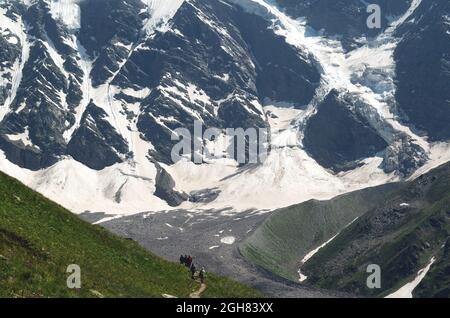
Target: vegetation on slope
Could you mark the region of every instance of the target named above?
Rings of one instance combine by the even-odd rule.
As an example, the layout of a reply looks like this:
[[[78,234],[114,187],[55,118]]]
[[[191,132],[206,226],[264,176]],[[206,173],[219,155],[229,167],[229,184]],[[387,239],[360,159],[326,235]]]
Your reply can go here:
[[[450,298],[450,237],[446,243],[444,247],[436,257],[437,259],[425,277],[419,285],[413,292],[414,297],[428,298],[433,297],[446,298]]]
[[[328,201],[311,201],[277,211],[240,246],[241,253],[252,262],[280,276],[297,281],[299,277],[297,272],[300,266],[302,274],[309,278],[303,283],[322,288],[341,291],[358,295],[383,297],[395,291],[414,279],[419,271],[429,264],[432,257],[436,259],[425,278],[413,291],[413,295],[419,297],[450,297],[450,163],[435,169],[413,181],[370,188],[343,195]],[[381,289],[371,289],[367,287],[367,267],[371,264],[379,265],[381,269]],[[334,237],[331,241],[304,264],[300,264],[305,255]]]
[[[247,239],[240,245],[240,250],[244,257],[260,266],[285,278],[298,281],[298,271],[301,259],[310,251],[321,245],[334,236],[354,220],[373,208],[376,204],[390,193],[402,185],[396,184],[388,184],[381,186],[362,190],[340,196],[328,201],[321,201],[313,200],[276,211]]]
[[[12,178],[0,173],[0,297],[161,297],[163,293],[180,297],[187,297],[200,286],[190,279],[186,269],[182,266],[168,262],[152,255],[132,241],[119,238],[100,227],[88,224],[60,206],[43,197]],[[261,294],[241,284],[213,275],[208,275],[208,290],[202,295],[209,297],[259,297]],[[69,264],[78,264],[81,269],[81,290],[68,289],[66,282],[69,275],[66,271]]]
[[[371,210],[346,229],[329,244],[321,250],[302,267],[302,272],[308,276],[308,282],[317,286],[351,292],[368,296],[383,297],[398,289],[415,278],[419,270],[425,267],[432,257],[436,257],[438,263],[448,264],[448,254],[442,252],[446,247],[447,241],[450,236],[450,164],[447,164],[411,182],[405,184],[402,188],[380,202],[375,209]],[[381,269],[381,289],[371,289],[367,287],[366,282],[367,275],[366,270],[369,264],[378,264]],[[444,282],[432,281],[414,291],[432,297],[446,289],[448,290],[448,285],[435,288],[434,284],[440,284]],[[436,267],[432,265],[431,272],[435,271]],[[437,277],[441,276],[436,271]]]

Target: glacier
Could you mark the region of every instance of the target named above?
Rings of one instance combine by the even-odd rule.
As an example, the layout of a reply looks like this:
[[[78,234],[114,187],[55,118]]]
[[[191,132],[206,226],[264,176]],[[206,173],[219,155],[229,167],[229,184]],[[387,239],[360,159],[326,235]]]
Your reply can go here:
[[[360,167],[344,172],[334,173],[320,166],[302,147],[303,125],[316,111],[317,106],[333,88],[352,93],[362,101],[358,109],[386,139],[391,138],[394,142],[398,134],[404,134],[425,151],[430,160],[410,178],[413,178],[450,159],[449,145],[445,143],[429,143],[426,137],[420,136],[398,121],[389,104],[395,93],[395,64],[393,53],[399,39],[395,38],[395,31],[410,17],[420,4],[421,0],[414,0],[405,14],[392,20],[391,26],[375,39],[365,39],[359,48],[346,53],[338,39],[328,37],[310,28],[305,18],[293,19],[275,6],[273,1],[255,0],[227,1],[240,5],[247,11],[261,16],[272,23],[273,32],[283,37],[287,43],[312,55],[322,74],[321,83],[312,102],[300,109],[283,101],[253,101],[252,107],[265,114],[271,130],[271,152],[268,159],[260,165],[241,168],[235,162],[216,160],[203,165],[196,165],[189,161],[183,161],[173,165],[160,164],[176,182],[175,190],[184,193],[213,190],[218,192],[218,197],[211,202],[185,202],[175,208],[201,212],[208,209],[232,208],[235,212],[251,209],[268,211],[313,199],[327,199],[354,190],[401,180],[395,173],[387,173],[380,168],[383,159],[381,155],[364,159]],[[119,87],[113,80],[129,60],[135,51],[148,49],[140,43],[114,43],[127,51],[127,56],[118,62],[118,68],[105,83],[94,87],[90,76],[95,58],[89,56],[77,38],[76,31],[80,26],[79,0],[48,0],[54,18],[66,25],[71,32],[65,40],[77,53],[77,62],[83,72],[81,83],[83,97],[75,111],[75,123],[63,134],[67,142],[79,126],[87,105],[91,100],[107,113],[106,119],[127,142],[134,157],[124,158],[122,162],[98,171],[88,168],[70,157],[65,157],[53,166],[39,171],[20,169],[7,160],[1,151],[0,170],[16,177],[29,186],[77,213],[88,211],[125,215],[147,211],[162,211],[173,209],[163,200],[155,196],[157,170],[156,165],[148,160],[148,152],[155,147],[143,138],[137,127],[137,118],[141,112],[138,102],[124,102],[113,97],[122,93],[142,101],[153,93],[145,87]],[[184,102],[190,102],[213,117],[217,115],[217,102],[193,83],[181,83],[175,79],[163,78],[171,81],[171,85],[162,84],[155,89],[194,117],[202,119],[198,111],[185,107]],[[178,31],[170,29],[170,21],[186,1],[142,0],[148,17],[142,25],[147,37],[152,37],[157,32]],[[28,58],[29,51],[24,25],[20,19],[16,22],[8,19],[0,7],[0,21],[18,37],[22,47],[22,58],[15,62],[12,93],[0,110],[0,121],[8,111],[21,79],[23,66]],[[63,59],[49,42],[45,46],[53,62],[67,78]],[[225,37],[230,37],[226,30],[202,16],[206,24]],[[14,140],[32,146],[26,134],[9,135]],[[171,117],[159,117],[154,120],[162,124],[170,122]],[[230,74],[223,74],[220,80],[228,82]],[[131,112],[134,117],[131,121],[128,116]],[[228,98],[240,98],[238,94]]]

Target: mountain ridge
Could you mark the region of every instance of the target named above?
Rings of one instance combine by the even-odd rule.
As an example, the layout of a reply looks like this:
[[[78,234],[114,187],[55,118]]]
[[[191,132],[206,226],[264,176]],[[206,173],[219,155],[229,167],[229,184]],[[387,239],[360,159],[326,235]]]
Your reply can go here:
[[[11,174],[10,162],[21,168],[24,182],[77,212],[99,212],[103,204],[84,206],[81,210],[65,198],[59,199],[54,193],[64,192],[74,180],[65,179],[66,185],[52,183],[44,176],[53,174],[62,166],[75,171],[69,173],[81,179],[94,174],[105,208],[124,214],[153,210],[170,209],[173,204],[185,208],[204,208],[205,204],[192,204],[189,195],[213,189],[218,196],[210,207],[223,208],[231,198],[228,180],[257,179],[269,174],[281,199],[267,207],[255,203],[243,204],[251,196],[249,188],[231,204],[235,209],[280,207],[298,203],[283,190],[284,184],[300,189],[299,200],[324,199],[363,187],[406,179],[422,168],[444,159],[447,142],[445,120],[436,125],[431,123],[446,117],[446,94],[426,85],[420,87],[420,99],[408,100],[411,89],[419,90],[415,79],[425,77],[432,83],[446,83],[446,4],[438,0],[433,8],[425,1],[402,1],[395,5],[379,0],[383,15],[383,29],[367,32],[364,22],[367,14],[361,1],[354,1],[348,7],[334,1],[331,25],[321,25],[318,16],[330,3],[326,1],[301,2],[252,0],[238,1],[176,1],[170,4],[159,1],[76,1],[38,0],[24,2],[4,1],[1,6],[3,58],[0,102],[0,149],[7,161],[2,163],[2,170]],[[206,128],[256,128],[270,131],[269,160],[251,169],[241,167],[232,160],[205,162],[204,167],[190,167],[188,163],[172,164],[170,155],[174,143],[171,136],[178,127],[192,131],[196,119]],[[404,66],[427,61],[428,52],[414,50],[432,37],[427,35],[430,30],[439,30],[439,38],[433,54],[443,58],[430,61],[434,73],[423,71],[423,76],[412,76]],[[290,163],[283,168],[309,181],[327,180],[334,185],[325,191],[310,192],[285,175],[277,161]],[[429,122],[419,101],[429,94],[437,95],[436,110]],[[185,187],[179,170],[187,167],[198,182],[198,188]],[[338,20],[353,31],[341,33],[342,39],[334,37],[340,30],[332,26]],[[107,172],[140,177],[117,181],[106,177]],[[215,180],[200,182],[202,170],[209,170]],[[355,180],[368,173],[374,175],[366,186]],[[158,171],[173,180],[157,185]],[[340,114],[342,129],[333,128],[335,114]],[[290,124],[271,117],[289,113]],[[221,151],[219,142],[208,141],[209,145]],[[282,134],[276,130],[281,126],[288,130]],[[352,139],[351,144],[344,144],[349,135]],[[259,202],[254,195],[249,202]],[[136,197],[138,189],[146,189]],[[228,171],[226,176],[216,171]]]

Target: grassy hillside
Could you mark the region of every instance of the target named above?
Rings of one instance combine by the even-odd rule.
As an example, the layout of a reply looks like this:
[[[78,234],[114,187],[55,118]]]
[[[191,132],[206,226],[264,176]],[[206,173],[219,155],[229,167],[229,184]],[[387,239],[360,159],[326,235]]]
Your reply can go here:
[[[405,185],[388,197],[378,203],[376,207],[365,214],[307,262],[301,270],[309,277],[307,282],[321,287],[341,290],[371,296],[384,296],[394,291],[415,278],[419,270],[425,267],[433,256],[437,258],[437,263],[431,267],[431,274],[415,292],[419,295],[431,297],[445,294],[449,298],[448,271],[449,253],[442,250],[448,248],[448,239],[450,235],[450,164],[447,164]],[[382,289],[369,289],[366,285],[366,269],[368,264],[377,264],[382,268]]]
[[[134,242],[116,237],[101,227],[91,225],[79,219],[68,211],[26,187],[19,182],[0,173],[0,297],[161,297],[162,293],[187,298],[191,292],[199,288],[198,284],[192,282],[185,268],[176,264],[170,263],[150,254]],[[257,297],[262,296],[258,292],[240,284],[224,278],[208,275],[208,287],[204,297]],[[77,291],[66,288],[66,269],[69,264],[78,264],[81,268],[81,276],[82,288]]]
[[[450,298],[450,237],[446,243],[444,248],[438,253],[436,262],[433,265],[428,273],[419,285],[413,292],[414,297],[419,297],[428,298],[433,297],[446,298]]]
[[[302,266],[302,273],[309,276],[305,283],[322,288],[342,291],[361,295],[383,297],[395,291],[415,278],[418,271],[426,266],[434,256],[436,260],[422,283],[414,290],[413,295],[419,297],[450,297],[450,163],[435,169],[411,182],[393,184],[370,188],[340,196],[329,201],[312,201],[280,210],[270,216],[240,247],[242,254],[251,261],[274,273],[289,279],[298,280],[298,269],[305,254],[324,243],[339,233],[330,243],[320,250]],[[369,264],[378,264],[382,271],[382,289],[369,289],[366,285],[367,274],[366,269]],[[357,216],[357,220],[351,223]]]
[[[330,239],[356,218],[362,215],[374,207],[390,193],[399,188],[401,184],[389,184],[381,186],[362,190],[340,196],[328,201],[319,201],[313,200],[276,211],[246,240],[240,245],[240,250],[244,257],[264,268],[288,279],[297,281],[300,261],[307,253]]]

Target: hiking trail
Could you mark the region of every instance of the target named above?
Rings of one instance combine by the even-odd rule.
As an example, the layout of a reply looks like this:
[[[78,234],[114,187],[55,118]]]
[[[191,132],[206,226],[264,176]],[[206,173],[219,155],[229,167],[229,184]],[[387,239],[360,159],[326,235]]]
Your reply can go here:
[[[190,298],[201,298],[201,294],[207,289],[207,285],[205,283],[201,283],[200,288],[196,291],[190,294]]]

